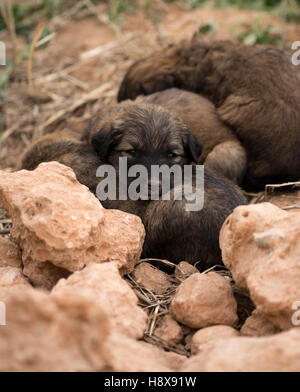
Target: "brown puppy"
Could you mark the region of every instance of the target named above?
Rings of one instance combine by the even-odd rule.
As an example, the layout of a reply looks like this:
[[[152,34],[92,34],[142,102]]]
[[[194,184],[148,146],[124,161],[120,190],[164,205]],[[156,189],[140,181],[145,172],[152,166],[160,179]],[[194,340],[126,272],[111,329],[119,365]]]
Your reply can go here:
[[[96,178],[97,165],[109,164],[119,170],[119,157],[126,157],[130,168],[137,163],[149,168],[153,165],[165,164],[171,166],[176,163],[181,166],[197,161],[202,148],[195,137],[189,133],[187,127],[172,117],[170,113],[155,105],[136,104],[130,102],[102,110],[91,122],[80,141],[73,135],[59,133],[45,136],[33,145],[23,158],[23,168],[34,169],[40,162],[54,159],[73,168],[79,180],[95,192],[96,184],[104,178]],[[119,200],[102,200],[104,208],[115,208],[140,216],[146,228],[146,237],[143,250],[143,257],[151,257],[167,259],[176,263],[183,260],[198,264],[201,270],[222,262],[218,241],[220,229],[225,219],[237,205],[244,204],[245,200],[239,190],[228,181],[205,170],[204,183],[204,207],[196,211],[188,211],[185,206],[191,202],[184,193],[182,200]],[[172,192],[183,192],[182,187],[178,185]],[[91,143],[96,150],[91,150]]]
[[[80,141],[80,136],[77,132],[67,131],[57,131],[59,132],[50,133],[43,136],[29,147],[22,157],[18,169],[33,170],[42,162],[58,161],[60,163],[72,168],[74,171],[79,182],[87,186],[95,194],[99,180],[96,176],[96,171],[100,163],[98,156],[95,153],[91,145]]]
[[[224,176],[237,184],[240,184],[246,172],[247,156],[246,152],[232,130],[225,125],[221,120],[214,105],[207,99],[200,95],[190,92],[174,88],[172,88],[146,96],[139,96],[135,102],[158,104],[171,113],[175,117],[187,125],[192,134],[195,135],[202,145],[202,152],[198,160],[198,164],[204,164],[206,168]]]
[[[192,41],[178,46],[174,45],[132,65],[121,84],[118,100],[133,99],[140,94],[148,94],[174,87],[192,91],[202,94],[214,103],[223,122],[230,127],[247,151],[247,169],[246,182],[256,188],[262,188],[266,183],[300,179],[300,81],[298,68],[292,64],[290,55],[278,49],[246,46],[241,44],[235,44],[228,41],[205,42],[195,37]]]

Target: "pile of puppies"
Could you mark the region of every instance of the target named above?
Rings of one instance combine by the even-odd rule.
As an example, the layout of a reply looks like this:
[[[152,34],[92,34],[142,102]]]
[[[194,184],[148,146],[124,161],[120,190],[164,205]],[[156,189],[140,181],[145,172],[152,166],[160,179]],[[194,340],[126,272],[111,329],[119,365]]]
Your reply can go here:
[[[140,216],[145,226],[147,233],[143,251],[143,257],[167,259],[175,263],[186,260],[203,270],[213,265],[222,263],[218,240],[221,225],[235,207],[247,203],[238,186],[253,189],[262,189],[265,184],[300,179],[300,70],[294,65],[286,52],[277,49],[246,46],[226,41],[205,42],[195,36],[191,41],[165,49],[137,62],[130,67],[120,87],[118,101],[125,101],[111,107],[103,108],[91,121],[81,138],[71,131],[63,131],[45,135],[27,150],[22,160],[22,168],[32,170],[41,162],[54,160],[71,167],[77,175],[78,180],[95,193],[101,178],[96,178],[96,170],[100,165],[109,164],[118,169],[119,157],[127,157],[128,168],[140,163],[149,169],[152,165],[205,165],[204,188],[204,205],[201,210],[191,212],[186,209],[187,200],[123,200],[102,200],[103,207],[119,209]]]

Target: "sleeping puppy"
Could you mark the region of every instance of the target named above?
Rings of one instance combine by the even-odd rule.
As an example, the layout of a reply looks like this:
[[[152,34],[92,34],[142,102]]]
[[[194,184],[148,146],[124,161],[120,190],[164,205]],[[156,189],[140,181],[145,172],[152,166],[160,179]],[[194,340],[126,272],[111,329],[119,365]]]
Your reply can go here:
[[[245,185],[251,188],[260,189],[267,183],[275,183],[285,181],[298,180],[300,176],[300,87],[299,68],[292,64],[291,57],[288,53],[275,48],[252,47],[225,41],[205,42],[196,36],[190,41],[164,49],[147,58],[138,61],[130,67],[120,87],[118,100],[133,99],[142,94],[147,95],[174,87],[202,94],[214,104],[222,121],[232,130],[247,152],[247,170],[245,178]]]
[[[168,168],[176,164],[180,167],[197,163],[201,152],[201,146],[196,137],[191,134],[186,126],[178,120],[173,118],[169,112],[156,105],[127,102],[101,110],[91,121],[80,141],[69,133],[47,135],[35,143],[22,159],[22,167],[31,170],[40,162],[47,160],[56,160],[73,168],[80,182],[86,185],[95,193],[103,180],[107,179],[106,175],[96,178],[97,166],[111,165],[119,174],[119,158],[127,158],[128,171],[137,164],[142,165],[150,171],[153,165],[164,165]],[[213,265],[222,263],[219,245],[219,232],[224,221],[237,205],[246,203],[239,189],[226,180],[206,170],[204,176],[204,204],[202,209],[191,211],[187,208],[191,201],[190,196],[199,186],[195,178],[196,167],[192,166],[193,174],[191,181],[191,189],[186,193],[180,183],[171,187],[171,200],[163,200],[161,192],[158,200],[144,199],[140,198],[136,200],[115,198],[101,201],[104,207],[118,209],[140,216],[146,228],[146,237],[143,249],[143,257],[166,259],[176,263],[186,260],[203,270]],[[147,179],[147,186],[151,186],[152,178]],[[129,187],[133,178],[127,177]],[[176,198],[180,193],[182,198]]]
[[[233,181],[236,184],[240,184],[244,177],[246,171],[247,159],[246,151],[232,130],[223,123],[220,118],[214,105],[207,99],[200,95],[175,88],[172,88],[146,96],[139,96],[136,100],[137,103],[150,103],[159,105],[170,112],[177,119],[186,124],[192,134],[201,142],[202,148],[202,152],[198,160],[198,164],[204,164],[206,168]]]

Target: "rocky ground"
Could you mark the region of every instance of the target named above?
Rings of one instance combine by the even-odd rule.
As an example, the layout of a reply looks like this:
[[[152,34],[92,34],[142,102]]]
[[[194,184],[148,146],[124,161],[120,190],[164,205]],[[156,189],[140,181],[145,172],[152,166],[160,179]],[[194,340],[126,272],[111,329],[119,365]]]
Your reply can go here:
[[[152,14],[142,11],[127,17],[121,31],[105,19],[100,9],[90,8],[87,15],[77,20],[72,9],[52,19],[48,25],[53,34],[45,49],[36,49],[33,58],[32,81],[28,83],[27,60],[21,61],[1,108],[4,120],[0,146],[0,299],[6,306],[6,325],[0,327],[0,361],[0,371],[300,371],[300,313],[300,292],[300,199],[299,184],[284,184],[279,187],[268,187],[264,193],[248,195],[250,205],[237,208],[224,224],[219,238],[225,267],[216,266],[202,273],[185,261],[176,266],[167,260],[140,259],[145,233],[143,225],[138,217],[115,210],[105,210],[87,188],[78,183],[72,170],[57,163],[42,164],[33,172],[14,172],[20,155],[31,142],[43,133],[59,128],[67,127],[81,131],[90,116],[102,105],[114,102],[118,86],[125,71],[132,61],[169,42],[191,36],[198,27],[213,18],[220,25],[215,38],[234,38],[231,27],[238,23],[242,29],[257,18],[280,28],[281,20],[266,13],[203,9],[189,11],[179,5],[157,2]],[[286,29],[287,45],[300,36],[299,25],[287,24]],[[18,49],[24,49],[24,40],[18,39]],[[168,273],[158,269],[163,263]],[[154,17],[161,15],[160,24]]]
[[[228,269],[216,267],[202,273],[185,261],[176,266],[168,261],[160,261],[171,270],[168,274],[155,267],[155,259],[139,260],[145,235],[144,227],[138,217],[120,211],[104,209],[93,194],[77,181],[72,169],[54,162],[41,164],[34,172],[21,171],[10,173],[0,170],[0,205],[12,220],[10,237],[0,237],[0,300],[6,304],[6,326],[0,326],[0,357],[6,360],[0,362],[1,371],[241,371],[300,371],[300,333],[298,316],[300,276],[300,210],[284,210],[268,202],[238,207],[224,223],[220,236],[220,243],[224,264]]]

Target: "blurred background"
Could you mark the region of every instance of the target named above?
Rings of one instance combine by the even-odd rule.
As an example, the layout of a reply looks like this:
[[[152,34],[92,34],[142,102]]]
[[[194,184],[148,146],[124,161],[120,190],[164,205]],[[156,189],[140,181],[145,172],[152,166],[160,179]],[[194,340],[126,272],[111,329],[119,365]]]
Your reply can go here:
[[[190,37],[197,31],[208,39],[227,39],[240,41],[248,45],[260,44],[273,46],[289,50],[293,41],[300,41],[300,0],[123,0],[28,0],[18,1],[0,0],[0,41],[4,42],[6,47],[6,66],[0,66],[0,169],[14,170],[22,153],[32,142],[44,133],[56,129],[71,128],[81,132],[89,119],[101,106],[113,104],[119,84],[131,63],[170,43]]]

